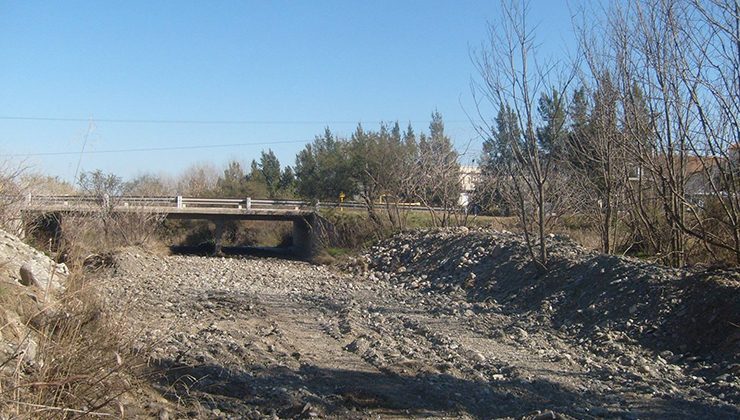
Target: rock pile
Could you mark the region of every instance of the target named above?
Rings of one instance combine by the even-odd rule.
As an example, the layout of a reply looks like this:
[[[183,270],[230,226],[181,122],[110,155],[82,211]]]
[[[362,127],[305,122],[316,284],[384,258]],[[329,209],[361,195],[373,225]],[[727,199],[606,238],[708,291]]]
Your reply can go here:
[[[5,276],[26,286],[34,286],[41,290],[55,292],[62,290],[69,274],[66,265],[57,263],[46,255],[22,242],[19,238],[0,229],[0,260]]]
[[[50,258],[22,242],[19,238],[0,229],[0,375],[18,374],[17,368],[30,368],[43,361],[37,360],[37,330],[39,319],[54,303],[56,294],[64,290],[68,275],[67,267],[63,264],[58,264]]]
[[[460,298],[473,305],[472,312],[493,308],[518,317],[523,325],[512,332],[514,338],[526,339],[526,330],[552,328],[597,355],[610,358],[640,375],[669,375],[672,370],[683,369],[709,377],[709,382],[698,378],[697,385],[740,403],[740,275],[737,271],[719,270],[676,270],[631,258],[604,255],[586,250],[567,238],[554,236],[549,239],[550,261],[547,272],[529,261],[527,249],[519,235],[489,230],[456,229],[419,231],[400,234],[372,248],[364,257],[371,279],[384,279],[410,290],[448,294]],[[637,344],[646,351],[641,357],[624,349]],[[646,359],[658,360],[660,366],[652,368],[642,363]]]

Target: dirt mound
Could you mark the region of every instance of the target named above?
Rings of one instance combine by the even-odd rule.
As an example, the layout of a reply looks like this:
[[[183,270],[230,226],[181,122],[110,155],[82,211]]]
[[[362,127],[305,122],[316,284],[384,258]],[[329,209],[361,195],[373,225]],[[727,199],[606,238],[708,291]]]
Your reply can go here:
[[[366,256],[370,269],[408,288],[462,295],[469,302],[478,302],[527,318],[531,325],[552,328],[571,336],[597,353],[606,352],[613,342],[635,342],[667,361],[689,363],[693,369],[719,377],[725,374],[740,374],[740,275],[736,271],[716,270],[676,270],[634,259],[600,254],[586,250],[567,238],[554,236],[548,240],[551,251],[551,263],[547,272],[529,261],[526,247],[519,236],[508,232],[460,229],[423,231],[400,234],[374,247]]]

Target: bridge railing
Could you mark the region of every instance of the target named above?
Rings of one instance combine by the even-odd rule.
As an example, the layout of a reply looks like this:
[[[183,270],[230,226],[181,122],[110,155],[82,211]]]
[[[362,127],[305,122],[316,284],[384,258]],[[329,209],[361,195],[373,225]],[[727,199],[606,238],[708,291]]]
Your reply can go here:
[[[154,208],[173,208],[177,209],[192,208],[258,209],[272,209],[276,208],[297,209],[343,208],[356,209],[362,209],[366,208],[365,204],[353,201],[337,202],[319,202],[315,203],[299,200],[267,199],[239,198],[202,198],[178,196],[145,197],[137,196],[118,196],[68,195],[27,195],[26,200],[26,206],[32,208],[57,207],[131,207]],[[402,209],[419,211],[428,209],[416,203],[401,203],[397,205]],[[380,202],[377,206],[384,206]]]
[[[178,196],[150,197],[126,196],[116,196],[68,195],[27,195],[25,202],[28,207],[98,207],[102,206],[123,207],[189,208],[221,208],[244,209],[286,207],[291,208],[311,208],[316,207],[309,202],[297,200],[260,199],[244,198],[202,198]]]

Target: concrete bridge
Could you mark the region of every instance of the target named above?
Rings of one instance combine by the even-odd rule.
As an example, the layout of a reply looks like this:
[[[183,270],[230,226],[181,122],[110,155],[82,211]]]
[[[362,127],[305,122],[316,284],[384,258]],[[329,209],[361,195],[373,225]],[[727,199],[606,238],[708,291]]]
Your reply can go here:
[[[266,200],[214,198],[162,197],[130,197],[122,196],[110,197],[106,195],[101,197],[87,196],[32,196],[28,195],[22,208],[22,212],[36,214],[55,214],[60,216],[65,214],[90,215],[105,213],[144,213],[160,215],[167,219],[198,219],[212,221],[215,225],[215,251],[220,253],[224,222],[235,220],[288,221],[293,223],[293,250],[296,255],[308,258],[320,251],[322,240],[329,222],[319,216],[315,206],[310,206],[307,202],[288,200]]]

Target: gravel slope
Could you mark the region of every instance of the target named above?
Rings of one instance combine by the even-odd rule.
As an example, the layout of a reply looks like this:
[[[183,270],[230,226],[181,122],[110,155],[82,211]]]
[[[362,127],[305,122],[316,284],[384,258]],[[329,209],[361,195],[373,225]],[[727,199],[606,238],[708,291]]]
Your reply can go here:
[[[156,384],[177,407],[172,415],[203,418],[324,417],[338,418],[409,417],[500,418],[738,418],[738,365],[725,353],[693,355],[673,349],[670,324],[681,316],[660,318],[658,338],[646,328],[652,313],[660,313],[649,295],[627,298],[634,282],[645,285],[675,277],[676,273],[665,271],[665,279],[628,260],[599,281],[614,290],[598,299],[604,287],[565,287],[573,281],[562,280],[568,269],[560,267],[560,285],[534,275],[523,261],[516,237],[503,233],[456,230],[402,235],[381,245],[348,267],[354,274],[300,262],[269,259],[184,257],[162,257],[131,251],[120,254],[105,283],[111,309],[129,313],[133,325],[143,331],[136,345],[150,352],[153,366],[168,368]],[[560,262],[576,270],[596,257],[565,243]],[[611,306],[617,315],[601,317]],[[164,417],[173,409],[170,405],[159,413]],[[641,269],[652,274],[640,277]]]

